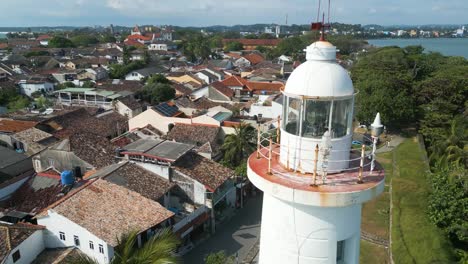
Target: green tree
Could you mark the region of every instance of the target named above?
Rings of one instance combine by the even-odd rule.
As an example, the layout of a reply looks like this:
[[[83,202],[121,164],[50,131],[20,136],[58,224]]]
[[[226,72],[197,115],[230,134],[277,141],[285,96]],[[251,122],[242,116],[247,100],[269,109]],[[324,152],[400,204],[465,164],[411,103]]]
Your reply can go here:
[[[466,257],[468,245],[468,174],[466,169],[455,166],[443,168],[439,167],[436,172],[430,175],[430,179],[432,190],[429,200],[429,211],[428,209],[429,218],[439,227],[446,232],[450,239],[460,248],[465,252],[464,254]]]
[[[456,165],[457,166],[466,166],[468,161],[468,153],[467,142],[468,138],[467,127],[467,123],[466,117],[460,115],[450,121],[450,129],[442,135],[442,139],[439,140],[430,145],[429,149],[431,153],[430,157],[430,161],[432,165],[444,166],[445,167]]]
[[[146,263],[151,264],[174,264],[179,262],[174,253],[179,242],[175,235],[168,229],[164,229],[158,232],[146,242],[145,242],[141,248],[137,248],[137,242],[138,232],[134,231],[123,235],[118,241],[118,245],[114,249],[114,256],[110,261],[111,264],[142,264]],[[77,257],[71,257],[71,259],[66,259],[66,263],[75,264],[95,264],[99,262],[83,254],[82,254]]]
[[[93,88],[95,84],[93,81],[88,80],[84,82],[83,83],[81,87],[86,88]]]
[[[164,75],[160,74],[156,74],[147,79],[147,84],[156,84],[160,83],[165,84],[169,84],[170,82]]]
[[[104,34],[106,35],[101,36],[100,41],[102,43],[115,43],[117,41],[115,37],[113,35],[109,34]]]
[[[230,42],[226,45],[225,50],[226,51],[240,51],[244,49],[243,44],[239,42],[235,41],[234,42]]]
[[[41,96],[35,99],[36,104],[38,109],[43,110],[44,110],[52,105],[51,101],[47,99],[47,98],[42,95]]]
[[[204,60],[208,59],[211,54],[211,51],[209,39],[205,37],[200,34],[197,34],[196,36],[190,39],[183,44],[184,54],[186,56],[192,61],[196,61],[200,59]]]
[[[82,35],[78,35],[71,38],[71,40],[75,46],[84,46],[84,47],[95,44],[99,43],[99,40],[93,35],[88,34],[84,34]]]
[[[128,46],[124,45],[123,48],[123,61],[124,65],[128,64],[130,63],[131,53],[130,55],[130,50]]]
[[[371,123],[377,112],[380,112],[384,123],[391,128],[398,128],[416,124],[415,116],[416,110],[413,94],[413,80],[410,73],[410,69],[408,60],[402,49],[395,47],[389,47],[376,50],[365,56],[359,58],[358,62],[352,67],[351,74],[355,87],[359,92],[356,98],[356,116],[358,120],[362,122]]]
[[[223,46],[223,40],[222,42],[223,38],[219,35],[217,35],[213,36],[210,40],[210,46],[212,49],[217,48],[222,48]]]
[[[30,103],[29,99],[23,96],[21,96],[19,95],[11,99],[7,106],[10,111],[13,111],[25,109],[29,104]]]
[[[175,90],[171,85],[163,83],[151,83],[153,84],[149,84],[145,85],[143,91],[141,92],[141,96],[143,100],[150,102],[152,104],[156,104],[170,100],[175,98],[175,94],[176,94]]]
[[[255,140],[256,136],[255,129],[250,125],[245,123],[241,123],[238,127],[235,128],[235,133],[227,135],[223,144],[221,148],[224,154],[223,160],[227,163],[232,164],[232,168],[238,166],[255,150],[256,145]]]
[[[61,36],[55,36],[49,40],[49,42],[48,47],[53,48],[68,48],[75,47],[74,43],[71,40]]]
[[[231,256],[227,256],[225,252],[224,251],[220,251],[218,252],[212,253],[208,255],[205,259],[205,264],[234,264],[234,258]]]

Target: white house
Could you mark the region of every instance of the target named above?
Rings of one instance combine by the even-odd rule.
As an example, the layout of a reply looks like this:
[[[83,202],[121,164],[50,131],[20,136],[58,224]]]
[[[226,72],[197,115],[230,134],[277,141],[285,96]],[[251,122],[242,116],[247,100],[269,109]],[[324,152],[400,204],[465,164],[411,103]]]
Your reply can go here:
[[[178,47],[174,43],[162,41],[158,42],[152,43],[148,45],[148,50],[159,51],[167,51],[174,50]]]
[[[155,74],[159,74],[164,72],[166,71],[164,68],[160,67],[149,67],[141,69],[140,69],[129,72],[125,77],[125,80],[139,81],[146,77],[150,77]]]
[[[20,90],[21,93],[26,95],[30,97],[35,92],[52,92],[54,89],[54,84],[47,79],[48,78],[36,77],[32,77],[27,80],[22,80],[19,82]]]
[[[5,247],[0,246],[0,263],[5,264],[30,264],[44,249],[44,244],[43,235],[44,227],[36,225],[21,223],[16,224],[0,224],[0,241],[5,242]]]
[[[282,117],[282,104],[283,96],[274,96],[260,95],[258,101],[255,103],[251,104],[249,109],[242,111],[243,115],[252,117],[257,116],[257,117],[270,118],[276,119],[278,116]]]
[[[158,229],[167,225],[167,220],[175,214],[167,210],[158,203],[130,190],[102,179],[93,179],[78,190],[58,202],[46,212],[42,212],[37,217],[38,224],[45,226],[44,240],[46,248],[77,247],[85,254],[95,259],[100,263],[105,264],[110,262],[114,255],[114,249],[118,244],[118,238],[123,234],[131,230],[138,230],[138,246],[140,247],[144,241],[153,235]]]
[[[149,109],[129,120],[129,131],[145,127],[150,124],[155,128],[164,133],[168,132],[170,126],[176,123],[192,124],[203,124],[208,125],[221,126],[223,122],[232,116],[232,112],[229,110],[219,106],[208,110],[206,114],[191,118],[184,118],[180,117],[183,113],[177,106],[173,105],[166,106],[167,102]]]

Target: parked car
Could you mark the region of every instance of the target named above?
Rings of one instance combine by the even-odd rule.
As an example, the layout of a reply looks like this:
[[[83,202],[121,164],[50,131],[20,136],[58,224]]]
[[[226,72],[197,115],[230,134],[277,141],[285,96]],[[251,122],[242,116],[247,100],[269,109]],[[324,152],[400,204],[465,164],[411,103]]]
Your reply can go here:
[[[357,140],[353,140],[352,143],[352,145],[362,145],[362,142]]]

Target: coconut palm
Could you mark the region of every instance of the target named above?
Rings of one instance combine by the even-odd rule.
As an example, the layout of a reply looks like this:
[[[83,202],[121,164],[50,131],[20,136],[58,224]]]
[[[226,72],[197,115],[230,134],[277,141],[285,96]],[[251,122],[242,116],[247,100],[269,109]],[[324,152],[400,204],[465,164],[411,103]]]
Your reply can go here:
[[[224,143],[221,148],[224,154],[224,162],[230,164],[232,168],[240,165],[242,161],[246,159],[255,149],[256,136],[255,129],[250,125],[245,123],[241,123],[238,127],[235,128],[235,133],[227,135],[225,139]]]
[[[153,237],[152,237],[140,248],[136,247],[138,233],[136,230],[122,235],[120,239],[118,239],[118,245],[114,249],[114,256],[110,262],[112,264],[171,264],[178,263],[178,258],[173,255],[179,242],[177,238],[170,229],[164,229],[156,233]],[[80,255],[71,259],[66,263],[77,264],[97,264],[98,262],[94,259],[81,253]]]
[[[450,129],[445,137],[445,140],[441,140],[433,144],[430,149],[431,153],[430,158],[431,163],[440,166],[447,166],[451,164],[457,164],[466,166],[467,158],[468,154],[466,144],[467,137],[466,126],[466,121],[464,117],[458,117],[451,121],[450,125]]]

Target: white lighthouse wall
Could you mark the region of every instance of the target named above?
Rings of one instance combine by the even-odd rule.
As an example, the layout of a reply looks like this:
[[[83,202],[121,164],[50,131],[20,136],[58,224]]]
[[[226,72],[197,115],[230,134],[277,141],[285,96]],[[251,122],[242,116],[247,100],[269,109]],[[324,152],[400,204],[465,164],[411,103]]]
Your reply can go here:
[[[359,248],[361,213],[361,203],[346,207],[317,207],[291,203],[277,198],[264,192],[261,232],[260,255],[260,264],[282,264],[286,263],[303,264],[325,264],[336,263],[338,241],[344,240],[344,263],[351,264],[359,262]]]
[[[317,144],[321,146],[323,140],[319,139],[299,137],[288,133],[282,129],[281,132],[281,139],[280,162],[286,167],[289,163],[289,168],[295,170],[303,172],[312,173],[314,169],[315,149]],[[331,139],[331,146],[332,144],[331,154],[328,159],[328,172],[332,173],[341,171],[349,167],[350,152],[352,140],[352,135],[348,135],[344,137]],[[322,159],[319,151],[319,158],[317,166],[317,171],[322,172]]]

